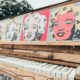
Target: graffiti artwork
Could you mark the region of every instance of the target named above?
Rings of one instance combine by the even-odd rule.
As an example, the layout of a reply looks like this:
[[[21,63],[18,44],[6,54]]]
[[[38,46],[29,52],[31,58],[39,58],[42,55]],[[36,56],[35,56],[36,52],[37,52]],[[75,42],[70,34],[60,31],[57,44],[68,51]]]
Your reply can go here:
[[[49,32],[47,32],[51,34],[48,34],[48,41],[49,39],[49,38],[53,40],[79,40],[80,38],[80,26],[79,28],[80,24],[80,9],[79,11],[80,6],[77,4],[80,4],[80,3],[75,4],[77,5],[73,4],[75,5],[68,5],[56,8],[52,8],[51,10],[50,21]],[[49,37],[50,36],[52,37]]]
[[[24,40],[29,41],[38,41],[41,40],[39,41],[43,40],[42,41],[46,40],[47,33],[46,35],[47,31],[48,19],[49,13],[47,12],[49,12],[47,9],[46,11],[38,12],[31,14],[30,13],[27,17],[26,15],[24,16],[23,27],[22,25],[23,29]]]

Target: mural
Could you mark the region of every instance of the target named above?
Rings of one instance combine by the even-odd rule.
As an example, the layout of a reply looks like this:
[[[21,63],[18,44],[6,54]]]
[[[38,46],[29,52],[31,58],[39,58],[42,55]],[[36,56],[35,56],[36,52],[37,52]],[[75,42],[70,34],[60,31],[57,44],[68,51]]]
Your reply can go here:
[[[6,39],[7,40],[8,40],[12,41],[17,39],[17,34],[16,33],[17,29],[16,31],[17,25],[14,21],[10,23],[6,29],[5,35]]]
[[[2,38],[3,33],[2,35],[3,32],[3,29],[4,25],[0,22],[0,41]]]
[[[21,18],[19,17],[16,18],[6,20],[8,21],[4,20],[3,22],[5,25],[4,24],[5,28],[4,26],[3,39],[1,40],[12,41],[19,41],[20,37],[20,33],[21,29],[20,31],[21,26],[20,22],[21,24],[21,20],[22,16]]]
[[[56,8],[52,8],[51,10],[50,19],[50,23],[48,35],[48,40],[79,40],[80,38],[80,5],[79,7],[80,3],[77,3],[73,5],[68,5]]]
[[[76,2],[76,3],[63,6],[54,8],[53,7],[49,9],[46,9],[37,11],[30,13],[29,13],[15,17],[10,19],[10,18],[5,20],[1,20],[0,23],[0,40],[13,41],[70,41],[68,40],[75,41],[80,41],[80,2]]]
[[[23,34],[24,40],[29,41],[40,41],[38,40],[42,41],[46,40],[47,34],[48,23],[49,11],[48,10],[44,10],[44,11],[37,12],[27,15],[24,16],[23,25],[22,24]],[[21,39],[22,39],[22,38],[21,37]]]

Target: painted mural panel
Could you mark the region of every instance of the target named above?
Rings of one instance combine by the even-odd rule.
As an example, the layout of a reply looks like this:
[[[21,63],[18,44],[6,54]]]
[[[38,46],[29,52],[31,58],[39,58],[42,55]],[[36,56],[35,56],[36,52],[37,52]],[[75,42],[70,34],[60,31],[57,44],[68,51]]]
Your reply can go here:
[[[47,42],[54,41],[52,42],[59,41],[80,41],[80,2],[76,2],[76,3],[63,6],[54,8],[41,10],[30,13],[29,13],[15,17],[10,19],[9,17],[9,19],[1,20],[0,23],[0,40],[9,41],[27,41],[25,42],[30,41],[49,41]]]
[[[0,22],[0,40],[1,40],[3,36],[3,32],[4,24]]]
[[[24,15],[24,17],[22,27],[22,31],[20,41],[45,41],[47,38],[48,25],[49,15],[49,10],[42,10],[42,11],[31,13],[33,14]]]
[[[5,41],[19,41],[20,38],[20,32],[21,32],[21,22],[22,22],[22,16],[19,17],[13,18],[12,19],[6,19],[6,20],[1,21],[0,26],[1,29],[0,30],[1,33],[0,34],[1,35],[1,40],[5,40]],[[1,35],[2,34],[2,35]]]
[[[49,26],[48,37],[47,36],[48,41],[63,41],[72,40],[76,40],[80,41],[80,2],[76,3],[68,5],[55,8],[51,8],[50,17],[50,22]]]
[[[7,20],[6,21],[2,20],[1,22],[0,20],[0,40],[5,40],[5,29],[7,25],[6,26]]]

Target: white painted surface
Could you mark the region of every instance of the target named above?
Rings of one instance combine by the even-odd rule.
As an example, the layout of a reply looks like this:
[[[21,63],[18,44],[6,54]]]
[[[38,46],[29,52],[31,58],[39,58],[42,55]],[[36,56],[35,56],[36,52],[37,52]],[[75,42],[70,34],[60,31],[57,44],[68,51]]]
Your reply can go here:
[[[34,9],[42,8],[43,7],[52,5],[56,4],[67,1],[69,0],[27,0],[27,1],[32,7]]]
[[[36,9],[48,6],[56,4],[67,1],[69,0],[25,0],[33,7],[31,8]],[[18,0],[16,1],[21,2],[23,0]],[[0,0],[0,1],[1,1],[2,0]]]

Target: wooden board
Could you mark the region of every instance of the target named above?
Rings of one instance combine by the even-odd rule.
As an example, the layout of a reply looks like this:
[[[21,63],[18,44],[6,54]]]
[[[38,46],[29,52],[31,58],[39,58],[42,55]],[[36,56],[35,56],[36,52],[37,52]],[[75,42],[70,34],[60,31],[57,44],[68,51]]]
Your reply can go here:
[[[29,50],[33,51],[31,50],[36,51],[46,51],[51,52],[64,53],[76,54],[80,54],[80,47],[78,46],[74,47],[76,46],[56,46],[42,45],[32,45],[20,44],[22,45],[18,44],[3,44],[1,45],[0,43],[0,48],[7,49],[21,50]]]
[[[80,80],[80,66],[78,66],[76,70],[76,76],[77,80]]]
[[[29,45],[43,45],[56,46],[80,46],[80,42],[74,41],[61,41],[49,42],[46,41],[46,42],[33,41],[0,41],[0,44],[9,44],[22,45],[26,45],[24,44]]]
[[[28,59],[30,60],[44,62],[54,64],[62,65],[66,66],[77,67],[80,63],[80,56],[76,55],[73,56],[68,54],[69,55],[66,54],[66,52],[64,56],[63,57],[63,53],[61,54],[57,53],[53,53],[53,54],[50,52],[44,52],[40,51],[36,52],[30,51],[26,51],[22,50],[24,51],[20,50],[11,50],[11,51],[6,49],[5,48],[3,52],[3,48],[1,51],[0,49],[0,55],[9,56],[18,58],[25,59],[25,60]],[[68,59],[68,56],[71,58]],[[66,57],[65,55],[67,55]],[[59,58],[59,56],[60,56],[60,57]],[[75,60],[74,61],[74,59],[75,59]]]
[[[10,66],[12,65],[8,65],[4,63],[1,63],[0,61],[0,74],[5,75],[7,74],[9,77],[9,75],[15,78],[15,80],[41,80],[39,79],[46,80],[55,80],[51,78],[46,76],[33,73],[26,70],[22,68],[16,67]],[[5,66],[6,66],[6,67],[5,68]],[[0,75],[0,77],[1,77],[1,76]]]
[[[6,49],[0,48],[0,54],[3,55],[10,56],[11,55],[19,57],[28,57],[41,58],[55,60],[65,61],[69,62],[76,63],[80,64],[80,55],[78,54],[77,54],[65,53],[67,52],[63,53],[54,52],[40,51],[28,50],[24,50],[10,49]]]

